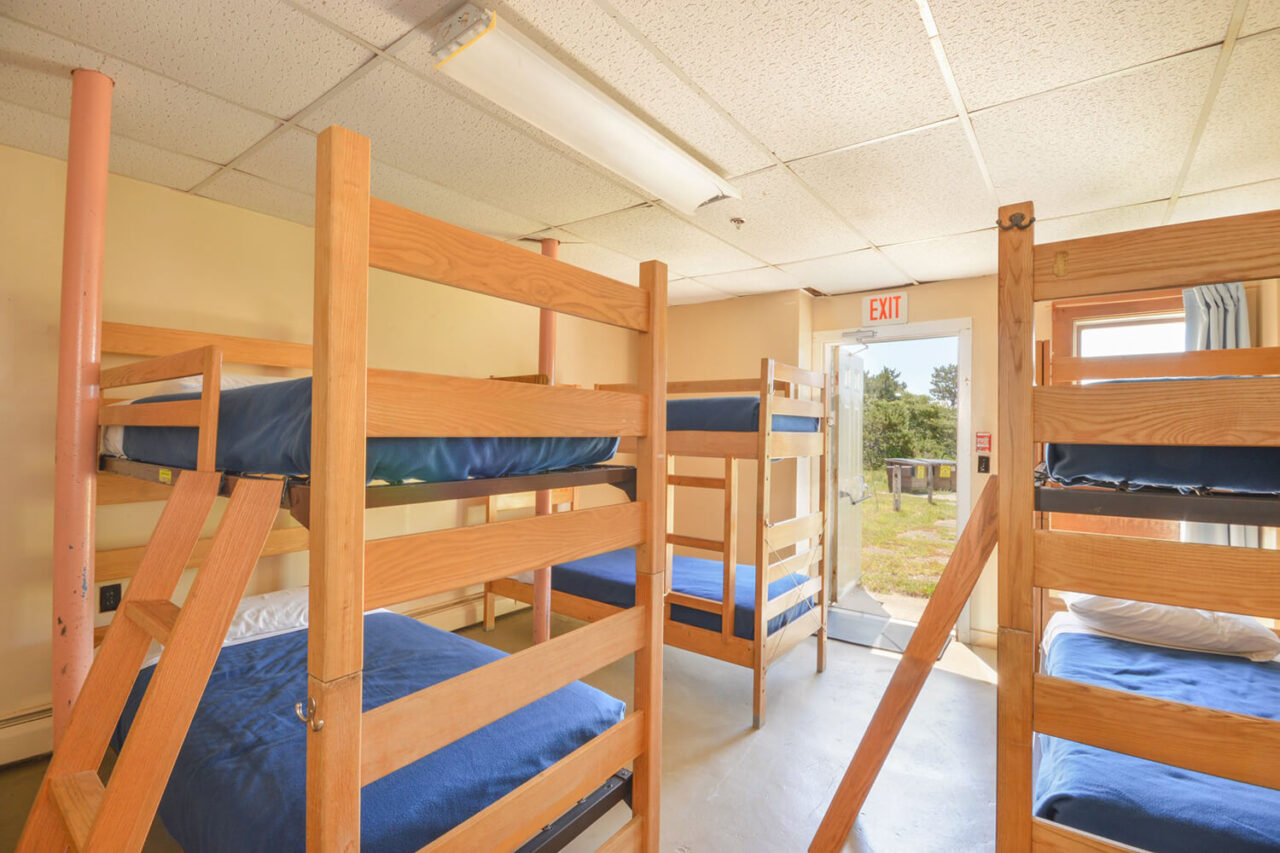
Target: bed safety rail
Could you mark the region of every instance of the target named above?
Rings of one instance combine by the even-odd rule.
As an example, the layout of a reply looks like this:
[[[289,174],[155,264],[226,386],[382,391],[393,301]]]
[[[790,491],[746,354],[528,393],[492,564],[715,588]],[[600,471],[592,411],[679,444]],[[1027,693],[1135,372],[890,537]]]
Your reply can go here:
[[[100,371],[100,388],[105,389],[133,386],[171,379],[203,376],[201,397],[193,400],[145,403],[126,405],[103,405],[99,411],[99,425],[197,427],[198,434],[197,470],[212,471],[216,466],[216,449],[222,361],[223,355],[220,347],[209,345],[181,352],[163,355]]]

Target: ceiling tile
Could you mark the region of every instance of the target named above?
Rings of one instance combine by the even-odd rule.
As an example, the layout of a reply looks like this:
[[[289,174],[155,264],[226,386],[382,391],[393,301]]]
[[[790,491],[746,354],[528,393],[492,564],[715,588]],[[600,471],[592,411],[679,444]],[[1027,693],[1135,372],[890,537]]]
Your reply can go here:
[[[639,202],[639,198],[594,171],[550,149],[490,115],[454,97],[393,62],[383,62],[309,114],[302,124],[315,131],[337,123],[370,137],[374,157],[402,169],[494,205],[546,223],[559,224],[598,215]]]
[[[859,251],[783,265],[782,269],[796,277],[804,287],[811,287],[828,294],[845,293],[907,284],[911,281],[880,254],[870,248]]]
[[[1280,176],[1280,29],[1238,41],[1184,186],[1184,192],[1192,193],[1250,183]]]
[[[198,190],[195,194],[276,217],[290,220],[305,225],[312,225],[314,218],[314,204],[311,196],[270,182],[252,175],[233,170],[227,170],[220,173]]]
[[[1036,243],[1054,242],[1159,226],[1167,207],[1166,201],[1148,203],[1108,209],[1052,219],[1037,217],[1035,225]]]
[[[288,119],[372,56],[368,50],[311,17],[283,3],[246,0],[212,3],[202,0],[113,0],[109,3],[78,0],[8,0],[6,14],[250,108]]]
[[[801,289],[802,285],[796,277],[786,272],[770,267],[759,268],[706,276],[698,276],[697,282],[734,296]]]
[[[669,282],[668,289],[668,305],[682,305],[721,300],[731,298],[730,294],[725,293],[700,283],[693,279],[676,279]]]
[[[396,204],[455,225],[502,239],[509,239],[533,232],[544,227],[544,223],[503,210],[376,160],[372,164],[372,190],[374,195]]]
[[[884,254],[920,282],[940,281],[994,274],[997,270],[998,248],[995,227],[972,233],[882,247]]]
[[[1168,198],[1186,154],[1208,87],[1219,50],[1210,48],[1078,86],[1058,90],[975,113],[971,119],[1002,204],[1034,200],[1038,215],[1050,218]]]
[[[287,125],[282,127],[247,153],[235,164],[237,169],[311,195],[314,191],[316,164],[316,135]]]
[[[186,191],[218,169],[217,165],[160,149],[113,134],[110,141],[109,172]],[[0,102],[0,144],[10,145],[65,160],[69,133],[69,123],[67,119],[13,104]]]
[[[578,236],[557,228],[537,232],[533,237],[551,237],[561,240],[558,259],[635,286],[639,285],[639,260],[590,242],[585,242]],[[535,252],[542,252],[539,243],[531,240],[520,240],[518,245]]]
[[[673,4],[648,0],[613,0],[613,5],[697,84],[784,160],[807,155],[930,123],[954,114],[954,107],[941,77],[916,4],[899,0],[795,0],[789,2],[747,3],[718,0]]]
[[[525,34],[642,119],[705,160],[722,175],[740,174],[767,166],[773,160],[761,146],[749,139],[593,0],[558,0],[554,4],[541,0],[508,0],[494,4],[498,13],[511,21]],[[437,62],[430,53],[431,35],[411,37],[395,56],[422,71],[431,72]]]
[[[743,198],[725,200],[700,209],[694,217],[700,226],[771,264],[777,264],[811,257],[829,255],[865,247],[866,243],[784,167],[776,167],[738,179],[736,185]],[[740,226],[732,222],[733,217],[743,220]]]
[[[1176,203],[1171,222],[1184,222],[1280,209],[1280,179],[1243,186],[1182,197]]]
[[[1251,0],[1246,15],[1241,32],[1243,36],[1274,28],[1280,27],[1280,3],[1275,0]]]
[[[875,243],[894,243],[975,230],[994,221],[995,211],[968,142],[957,122],[801,161],[792,165],[799,175]]]
[[[1225,36],[1235,0],[1095,0],[930,0],[930,5],[959,88],[970,111],[1221,42]]]
[[[459,0],[289,0],[289,1],[322,17],[348,32],[381,48],[385,48],[423,22],[441,19],[441,13],[457,6]]]
[[[643,205],[574,223],[566,229],[578,237],[634,258],[660,260],[667,264],[673,277],[700,276],[759,266],[759,261],[662,209],[651,205]]]
[[[7,21],[0,28],[0,91],[5,99],[43,112],[66,118],[70,113],[71,70],[80,67],[100,69],[115,81],[112,109],[112,131],[163,148],[214,162],[225,162],[278,126],[275,121],[161,76],[15,22]]]

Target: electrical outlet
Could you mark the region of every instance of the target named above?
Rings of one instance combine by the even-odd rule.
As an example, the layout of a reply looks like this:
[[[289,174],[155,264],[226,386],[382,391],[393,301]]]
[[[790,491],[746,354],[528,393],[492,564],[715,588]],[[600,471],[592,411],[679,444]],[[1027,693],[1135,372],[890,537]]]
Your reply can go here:
[[[978,473],[990,473],[990,455],[980,454],[977,457],[977,469]]]
[[[118,583],[102,585],[99,589],[99,612],[102,613],[112,612],[118,609],[121,602],[122,592],[122,585]]]

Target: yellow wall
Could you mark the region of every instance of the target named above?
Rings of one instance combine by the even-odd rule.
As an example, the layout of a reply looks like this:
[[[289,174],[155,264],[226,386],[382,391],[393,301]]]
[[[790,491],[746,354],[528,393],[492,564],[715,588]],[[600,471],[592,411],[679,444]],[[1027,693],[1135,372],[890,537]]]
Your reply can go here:
[[[791,365],[808,366],[812,296],[797,290],[669,308],[669,379],[675,381],[759,378],[762,358],[772,358]],[[723,492],[682,487],[676,490],[675,533],[719,540],[723,535]],[[754,562],[757,465],[752,461],[739,462],[740,475],[738,541],[740,563]],[[797,466],[795,459],[774,463],[771,510],[773,519],[784,520],[804,511],[805,502],[796,503]],[[721,460],[677,458],[677,471],[682,474],[720,476],[724,470]],[[682,553],[715,559],[710,553],[676,549]]]
[[[49,705],[50,553],[52,534],[53,449],[62,220],[65,164],[58,160],[0,146],[0,175],[4,175],[5,203],[0,208],[0,448],[7,486],[0,492],[0,570],[5,592],[0,598],[0,718]],[[313,239],[311,228],[115,175],[109,184],[103,319],[307,342],[311,339]],[[479,376],[533,373],[537,364],[536,309],[371,270],[369,362],[374,366]],[[621,330],[571,318],[561,318],[558,380],[581,384],[634,381],[633,336]],[[367,523],[371,537],[482,520],[482,506],[439,504],[370,511]],[[98,514],[99,548],[130,546],[144,542],[160,508],[159,503],[103,507]],[[250,592],[306,582],[306,553],[265,559],[251,582]],[[477,619],[474,602],[464,609],[438,614],[437,622],[450,627]],[[622,493],[598,486],[583,502],[612,502]]]

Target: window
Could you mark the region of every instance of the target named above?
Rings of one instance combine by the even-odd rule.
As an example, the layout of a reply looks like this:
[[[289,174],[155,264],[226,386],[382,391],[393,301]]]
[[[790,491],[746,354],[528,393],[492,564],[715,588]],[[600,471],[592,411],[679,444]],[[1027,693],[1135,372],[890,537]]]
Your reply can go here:
[[[1083,357],[1116,356],[1183,352],[1185,348],[1185,321],[1182,312],[1165,314],[1114,318],[1098,320],[1077,320],[1076,325],[1076,352]]]

